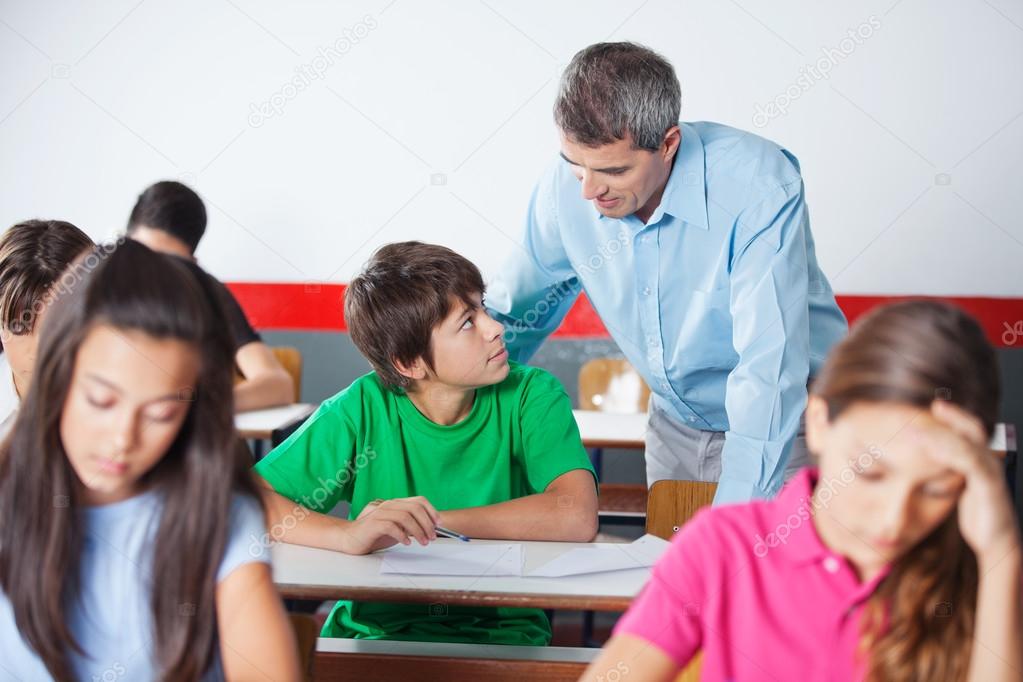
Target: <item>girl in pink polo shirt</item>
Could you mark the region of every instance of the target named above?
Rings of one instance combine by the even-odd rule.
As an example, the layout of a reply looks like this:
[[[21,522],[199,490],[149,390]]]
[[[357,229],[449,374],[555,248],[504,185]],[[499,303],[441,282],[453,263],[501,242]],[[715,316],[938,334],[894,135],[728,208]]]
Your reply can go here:
[[[989,682],[1023,679],[1023,636],[1020,538],[1000,461],[986,446],[996,421],[999,398],[997,361],[977,322],[956,308],[936,302],[912,301],[879,308],[861,320],[834,350],[813,385],[806,412],[807,445],[819,460],[819,469],[806,469],[791,480],[776,499],[703,510],[677,534],[646,587],[617,625],[614,635],[582,679],[605,682],[672,679],[699,652],[702,680],[965,680]]]

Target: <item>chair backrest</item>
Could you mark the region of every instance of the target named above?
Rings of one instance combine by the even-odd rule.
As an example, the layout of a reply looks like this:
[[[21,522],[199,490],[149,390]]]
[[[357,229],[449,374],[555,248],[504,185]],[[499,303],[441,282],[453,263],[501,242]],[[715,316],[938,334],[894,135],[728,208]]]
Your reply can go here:
[[[278,361],[293,379],[294,391],[293,402],[299,402],[301,393],[301,382],[303,361],[301,353],[297,348],[288,346],[271,347],[271,350]]]
[[[701,508],[711,504],[717,487],[717,483],[707,482],[668,480],[655,481],[649,491],[647,499],[646,532],[668,540]]]
[[[676,682],[699,682],[702,665],[702,653],[698,651],[674,681]]]
[[[627,360],[614,358],[596,358],[585,363],[580,370],[578,379],[580,409],[587,410],[630,413],[646,411],[651,391],[639,374]]]
[[[306,614],[288,613],[295,634],[298,647],[303,680],[309,681],[313,679],[313,661],[318,637],[320,629],[312,616]]]

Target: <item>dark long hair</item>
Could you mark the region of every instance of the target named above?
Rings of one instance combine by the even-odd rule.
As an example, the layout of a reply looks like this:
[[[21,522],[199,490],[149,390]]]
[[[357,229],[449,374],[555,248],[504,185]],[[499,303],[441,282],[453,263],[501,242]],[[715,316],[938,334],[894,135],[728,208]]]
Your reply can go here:
[[[827,402],[830,421],[856,402],[894,402],[928,409],[935,399],[946,399],[980,419],[989,438],[998,415],[999,377],[995,354],[976,321],[956,307],[935,301],[917,300],[877,308],[856,324],[848,336],[833,349],[811,390]],[[875,682],[891,680],[964,680],[971,654],[979,579],[976,558],[959,531],[956,512],[896,562],[867,603],[860,646],[868,658],[867,679]]]
[[[81,263],[88,271],[72,293],[57,300],[43,327],[35,376],[9,437],[0,447],[0,585],[10,601],[19,630],[56,680],[72,679],[69,652],[83,651],[67,625],[67,608],[75,601],[83,533],[76,511],[81,504],[78,480],[68,461],[58,430],[79,347],[92,329],[101,324],[144,333],[158,339],[175,338],[193,345],[202,362],[194,393],[182,397],[192,403],[178,435],[162,459],[139,482],[158,493],[163,505],[153,549],[151,606],[157,668],[165,679],[194,679],[204,674],[214,658],[217,642],[215,602],[216,574],[226,543],[233,492],[260,500],[233,425],[232,344],[222,315],[206,283],[196,278],[185,265],[129,240],[116,247],[99,247]]]

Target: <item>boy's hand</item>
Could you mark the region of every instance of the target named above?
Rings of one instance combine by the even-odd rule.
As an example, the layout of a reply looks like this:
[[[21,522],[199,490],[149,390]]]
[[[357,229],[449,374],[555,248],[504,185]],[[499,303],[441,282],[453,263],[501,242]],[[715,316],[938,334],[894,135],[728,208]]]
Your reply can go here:
[[[353,522],[347,526],[342,551],[351,554],[365,554],[397,544],[411,545],[413,538],[424,546],[436,538],[436,527],[439,522],[440,515],[425,497],[414,497],[375,501],[367,505]]]

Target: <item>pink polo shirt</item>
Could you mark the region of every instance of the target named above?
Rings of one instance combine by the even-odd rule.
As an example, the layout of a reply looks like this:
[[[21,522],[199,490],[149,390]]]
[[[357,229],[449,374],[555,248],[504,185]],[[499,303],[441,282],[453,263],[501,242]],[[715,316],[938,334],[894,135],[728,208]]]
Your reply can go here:
[[[887,571],[862,584],[847,561],[823,545],[810,518],[811,493],[818,477],[816,469],[804,469],[795,475],[775,499],[701,510],[678,534],[655,567],[650,581],[615,627],[614,634],[628,634],[651,642],[683,667],[698,650],[703,652],[701,680],[860,680],[865,672],[864,661],[857,654],[863,605]]]

